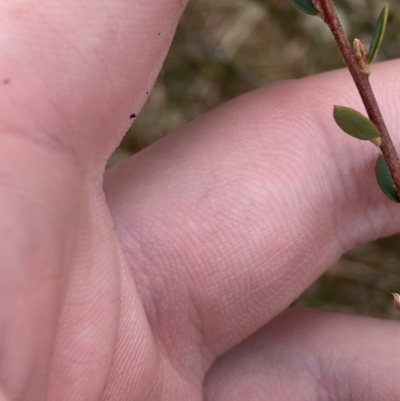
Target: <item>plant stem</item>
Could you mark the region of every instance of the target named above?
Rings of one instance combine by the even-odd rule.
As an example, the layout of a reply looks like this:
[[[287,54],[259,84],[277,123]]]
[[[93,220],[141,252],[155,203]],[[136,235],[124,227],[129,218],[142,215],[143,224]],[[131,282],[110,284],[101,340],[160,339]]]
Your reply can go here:
[[[358,60],[346,34],[344,31],[339,19],[332,0],[313,0],[314,5],[318,11],[320,16],[329,27],[333,35],[344,60],[352,76],[361,97],[370,120],[376,125],[381,134],[381,143],[380,148],[393,178],[396,190],[400,195],[400,161],[384,121],[369,80],[369,74],[361,66]]]

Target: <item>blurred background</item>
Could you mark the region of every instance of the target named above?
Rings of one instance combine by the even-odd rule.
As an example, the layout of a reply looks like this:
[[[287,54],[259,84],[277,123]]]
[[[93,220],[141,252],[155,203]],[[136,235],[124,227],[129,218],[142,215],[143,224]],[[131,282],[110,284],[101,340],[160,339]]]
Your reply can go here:
[[[139,151],[186,122],[214,107],[236,96],[276,81],[303,77],[332,69],[343,68],[343,63],[329,31],[320,19],[305,15],[295,10],[287,0],[191,0],[178,27],[172,46],[161,73],[144,108],[110,160],[109,167]],[[400,292],[400,235],[360,246],[345,255],[300,297],[294,304],[383,317],[400,320],[400,312],[393,308],[391,292]],[[335,0],[336,5],[344,26],[350,38],[357,37],[365,43],[369,43],[379,14],[386,2],[378,0]],[[400,1],[389,1],[390,13],[384,40],[377,61],[400,57],[400,39],[398,32],[400,25]]]

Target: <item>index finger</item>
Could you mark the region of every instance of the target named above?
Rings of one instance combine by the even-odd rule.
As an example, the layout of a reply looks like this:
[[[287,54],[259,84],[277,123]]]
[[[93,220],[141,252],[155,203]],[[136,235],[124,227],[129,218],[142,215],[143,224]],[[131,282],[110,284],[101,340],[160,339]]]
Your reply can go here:
[[[357,244],[394,233],[400,226],[399,205],[389,202],[378,188],[373,171],[378,149],[369,143],[362,143],[346,135],[335,125],[332,115],[333,104],[345,104],[362,111],[362,105],[347,71],[342,70],[277,85],[244,95],[199,118],[121,164],[108,171],[105,182],[106,195],[116,229],[145,305],[150,305],[149,319],[154,315],[154,328],[169,339],[177,326],[186,342],[193,341],[193,322],[204,344],[217,355],[239,342],[284,309],[328,267],[345,252]],[[400,82],[396,72],[399,61],[376,65],[372,79],[390,131],[394,133],[399,121],[397,95]],[[165,319],[160,318],[154,305],[165,311]]]

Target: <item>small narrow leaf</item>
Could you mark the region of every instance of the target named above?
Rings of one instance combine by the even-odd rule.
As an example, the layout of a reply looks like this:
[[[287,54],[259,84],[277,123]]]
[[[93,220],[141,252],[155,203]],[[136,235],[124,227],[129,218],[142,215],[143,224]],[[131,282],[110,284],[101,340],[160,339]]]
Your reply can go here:
[[[400,203],[400,197],[394,185],[394,182],[389,169],[385,160],[381,154],[376,161],[375,172],[377,179],[379,185],[381,189],[388,198],[394,202]]]
[[[363,140],[369,140],[380,137],[380,133],[377,127],[366,117],[357,111],[353,109],[347,107],[341,106],[334,106],[334,111],[333,115],[336,122],[341,129],[348,134],[356,138]]]
[[[388,4],[386,4],[381,13],[378,19],[374,34],[371,43],[369,51],[369,56],[368,63],[371,64],[375,59],[381,45],[388,17]]]
[[[290,0],[294,7],[296,8],[300,11],[306,13],[306,14],[315,16],[319,14],[312,1],[313,0]]]

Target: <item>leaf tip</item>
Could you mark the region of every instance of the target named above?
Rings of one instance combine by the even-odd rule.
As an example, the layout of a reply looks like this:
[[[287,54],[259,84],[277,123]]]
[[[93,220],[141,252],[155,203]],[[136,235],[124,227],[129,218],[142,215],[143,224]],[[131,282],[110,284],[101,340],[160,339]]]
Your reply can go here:
[[[318,11],[313,2],[313,0],[289,0],[292,5],[298,10],[304,13],[312,16],[316,16],[318,15]]]

